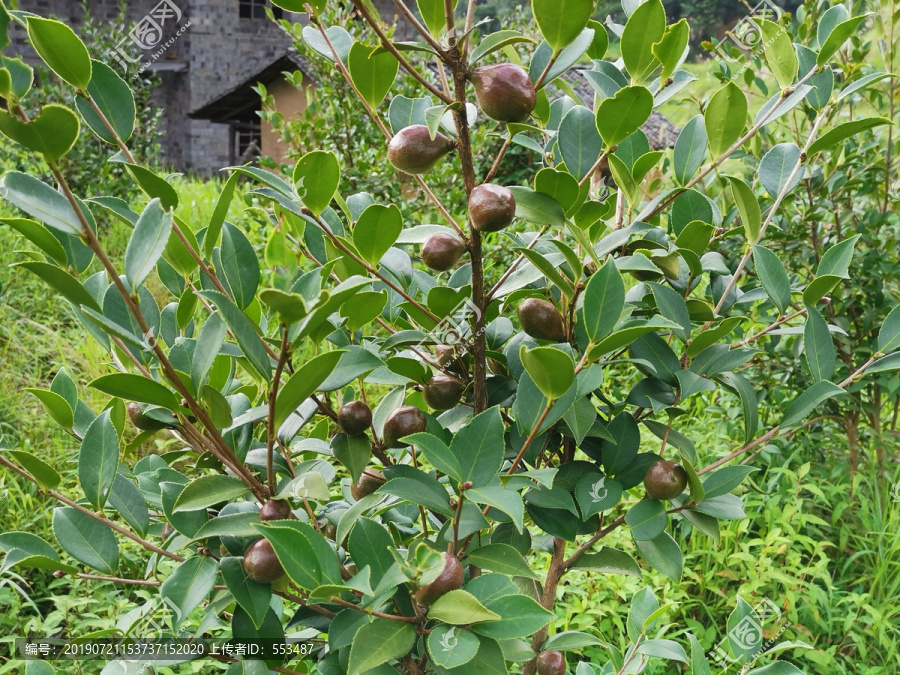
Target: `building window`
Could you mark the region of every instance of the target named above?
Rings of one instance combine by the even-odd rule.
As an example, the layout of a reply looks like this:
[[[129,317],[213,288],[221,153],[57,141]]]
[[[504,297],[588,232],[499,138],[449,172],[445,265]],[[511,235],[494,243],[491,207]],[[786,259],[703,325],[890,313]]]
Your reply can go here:
[[[232,136],[231,159],[232,164],[243,164],[249,161],[253,161],[259,157],[261,153],[261,125],[257,122],[236,122],[232,124]]]
[[[271,8],[276,19],[282,18],[283,12],[279,7],[272,7],[271,3],[267,0],[239,0],[239,16],[243,19],[267,19],[265,9],[267,6]]]

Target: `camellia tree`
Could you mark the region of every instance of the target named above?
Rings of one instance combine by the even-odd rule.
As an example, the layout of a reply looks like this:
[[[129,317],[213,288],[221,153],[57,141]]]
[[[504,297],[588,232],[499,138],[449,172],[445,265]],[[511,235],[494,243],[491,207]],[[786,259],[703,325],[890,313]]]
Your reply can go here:
[[[64,370],[47,390],[31,390],[54,420],[80,441],[77,499],[54,467],[22,449],[5,451],[0,463],[56,501],[52,527],[68,562],[48,543],[26,531],[0,534],[5,564],[151,587],[158,595],[119,623],[126,638],[150,614],[158,636],[230,637],[240,642],[309,637],[313,654],[270,651],[263,661],[221,656],[229,673],[564,673],[636,673],[668,659],[687,664],[695,675],[711,672],[697,638],[660,622],[665,611],[649,588],[634,595],[622,636],[558,630],[553,609],[569,571],[640,575],[642,563],[678,582],[684,562],[677,535],[718,537],[718,520],[746,517],[736,489],[754,468],[730,465],[869,373],[898,367],[900,310],[886,316],[873,352],[837,383],[831,330],[819,309],[848,272],[855,239],[827,247],[814,274],[794,284],[765,239],[792,189],[840,141],[888,122],[880,117],[837,121],[833,114],[870,79],[837,82],[828,64],[863,20],[838,7],[823,15],[807,44],[795,46],[784,26],[762,20],[764,59],[781,88],[752,119],[742,88],[728,81],[682,130],[672,151],[651,151],[641,127],[654,109],[688,85],[686,21],[668,25],[661,0],[624,4],[631,13],[620,33],[621,62],[606,61],[607,28],[591,19],[594,2],[532,0],[540,45],[507,30],[475,40],[472,0],[458,16],[452,3],[419,0],[419,20],[401,0],[395,4],[421,35],[420,43],[393,43],[369,2],[354,0],[369,42],[316,20],[326,3],[276,2],[311,15],[302,36],[350,85],[385,138],[385,160],[413,179],[444,219],[443,224],[404,223],[400,208],[368,193],[342,194],[340,162],[327,147],[300,158],[289,177],[251,167],[232,167],[209,223],[188,223],[174,216],[177,194],[163,177],[134,162],[127,146],[135,116],[129,88],[62,23],[22,11],[0,10],[0,26],[19,21],[42,60],[74,90],[75,108],[51,104],[29,117],[22,106],[33,80],[28,65],[4,56],[0,70],[0,133],[43,157],[57,185],[14,171],[2,176],[0,195],[31,217],[6,220],[39,249],[20,264],[60,294],[93,337],[110,351],[113,367],[89,386],[110,399],[102,412],[93,411]],[[814,383],[785,402],[775,425],[761,426],[756,388],[741,367],[762,354],[753,346],[773,330],[805,316],[805,358]],[[148,199],[135,205],[114,196],[75,195],[59,165],[84,126],[110,144],[110,161],[122,162]],[[742,403],[745,442],[704,466],[685,429],[691,401],[721,387]],[[225,217],[242,176],[270,206],[262,251]],[[566,95],[551,101],[546,87],[583,57],[591,59],[596,112]],[[514,141],[539,148],[544,163],[530,185],[503,185],[504,154]],[[94,222],[101,210],[132,231],[122,262],[109,258]],[[464,182],[467,203],[446,203],[427,173],[451,161]],[[756,660],[763,636],[730,630],[725,651],[740,664]],[[772,143],[771,122],[802,110],[805,140]],[[470,124],[480,115],[501,123],[498,147],[471,147]],[[422,96],[386,99],[401,67],[421,84]],[[169,434],[176,449],[134,460],[134,449],[156,434]],[[775,660],[750,672],[772,675],[801,672],[787,660]],[[604,544],[606,537],[626,526],[635,544],[627,551]],[[511,265],[491,264],[490,247],[512,246],[518,256]],[[741,598],[727,628],[742,625],[754,609]],[[169,295],[162,307],[146,285],[154,274]],[[486,176],[474,173],[475,154],[494,157]],[[440,73],[423,69],[415,54],[438,59]],[[787,641],[771,648],[762,658],[803,646]],[[593,177],[607,165],[614,186]]]

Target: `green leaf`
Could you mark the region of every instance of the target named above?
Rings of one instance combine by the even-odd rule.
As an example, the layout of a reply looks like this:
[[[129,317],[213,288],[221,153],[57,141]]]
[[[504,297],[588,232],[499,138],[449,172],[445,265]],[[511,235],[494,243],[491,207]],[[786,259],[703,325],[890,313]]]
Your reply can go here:
[[[798,62],[793,42],[786,28],[769,20],[761,20],[762,37],[765,41],[764,46],[764,54],[769,67],[782,89],[786,89],[793,83],[798,71]]]
[[[534,18],[545,40],[557,52],[572,42],[580,35],[590,19],[594,9],[594,3],[590,0],[532,0],[532,6]]]
[[[268,524],[260,524],[256,527],[271,543],[281,564],[291,581],[306,590],[313,590],[322,584],[343,584],[336,553],[321,536],[309,524],[292,521],[274,521]]]
[[[763,637],[762,625],[759,618],[750,604],[745,601],[742,597],[738,596],[736,609],[730,614],[727,622],[728,638],[733,655],[742,663],[748,663],[761,649]],[[745,626],[749,630],[741,630],[738,626]]]
[[[731,188],[732,195],[741,216],[747,241],[754,245],[759,239],[761,223],[761,212],[758,200],[750,187],[743,181],[730,175],[728,178]]]
[[[227,216],[228,210],[233,198],[236,186],[240,177],[240,173],[234,172],[229,175],[216,201],[214,209],[207,226],[203,244],[203,253],[207,258],[211,258],[214,248],[218,243],[223,224]]]
[[[856,31],[858,27],[868,16],[864,15],[851,18],[840,23],[831,31],[824,42],[819,41],[821,45],[816,62],[819,67],[825,65],[851,35]]]
[[[119,439],[110,417],[110,410],[106,409],[89,426],[80,447],[78,459],[78,477],[88,502],[97,510],[102,510],[106,502],[117,474],[119,450]]]
[[[229,502],[250,492],[250,488],[241,480],[233,476],[221,474],[214,474],[200,477],[188,484],[176,499],[173,511],[177,513],[201,510],[222,502]]]
[[[191,381],[195,391],[200,391],[213,364],[220,351],[226,335],[227,329],[219,314],[213,312],[206,320],[201,329],[197,339],[191,361]]]
[[[362,257],[373,266],[377,265],[388,250],[396,241],[402,229],[402,216],[399,208],[395,205],[386,206],[374,204],[365,209],[358,221],[353,232],[353,242]]]
[[[48,490],[56,489],[61,483],[61,476],[55,469],[30,453],[19,450],[7,450],[6,453],[12,457],[36,479],[41,488]]]
[[[538,575],[531,569],[526,561],[518,551],[508,544],[498,543],[492,543],[473,550],[466,558],[468,564],[509,576],[518,576],[535,579],[539,579]]]
[[[164,211],[158,199],[152,199],[148,204],[138,219],[128,243],[125,253],[125,263],[126,278],[133,293],[154,269],[166,246],[172,228],[173,218],[171,212]]]
[[[603,546],[599,552],[582,555],[573,567],[585,570],[629,575],[639,577],[641,576],[641,570],[638,564],[629,554],[614,548]]]
[[[804,301],[810,305],[816,304],[823,296],[829,292],[843,279],[849,278],[849,266],[851,262],[855,245],[861,235],[856,235],[829,248],[824,254],[817,268],[816,277],[808,286],[804,293]]]
[[[369,438],[364,434],[353,436],[338,432],[331,441],[332,455],[347,468],[353,482],[356,483],[370,460],[372,453],[372,448]]]
[[[596,124],[600,135],[608,148],[615,146],[633,133],[645,123],[651,114],[653,106],[653,96],[647,88],[640,86],[627,86],[618,90],[614,96],[605,99],[597,106],[596,117]],[[659,4],[659,0],[649,0],[643,7]]]
[[[362,97],[369,105],[375,108],[381,103],[394,83],[399,67],[399,63],[391,53],[378,47],[373,48],[360,42],[355,42],[350,50],[348,58],[348,67],[352,81]]]
[[[159,198],[164,209],[173,209],[178,206],[179,201],[178,194],[168,181],[146,168],[137,164],[125,163],[126,168],[140,188],[151,198]]]
[[[536,43],[534,40],[523,35],[519,31],[511,30],[499,30],[485,36],[478,45],[472,51],[469,57],[470,66],[486,56],[509,45],[524,42]]]
[[[783,429],[804,420],[821,402],[846,392],[842,388],[826,380],[822,380],[814,384],[801,394],[791,403],[779,425]]]
[[[127,400],[136,401],[160,406],[174,411],[180,408],[179,401],[171,391],[163,385],[144,376],[127,373],[114,373],[94,379],[88,386],[110,395]]]
[[[792,190],[797,185],[803,173],[799,170],[801,153],[800,148],[793,143],[781,143],[776,145],[767,152],[761,161],[759,167],[759,175],[760,181],[770,195],[775,198]]]
[[[370,623],[363,625],[356,634],[350,647],[348,675],[358,675],[406,655],[414,645],[416,638],[416,630],[411,624],[387,619],[376,618]]]
[[[96,310],[100,309],[96,301],[77,279],[67,272],[52,264],[33,261],[17,263],[15,266],[24,268],[32,272],[68,300],[77,306],[86,306]]]
[[[641,654],[671,660],[676,660],[684,663],[688,663],[688,658],[681,645],[673,640],[663,639],[648,639],[641,643],[636,651]]]
[[[724,467],[708,475],[703,481],[704,495],[704,499],[710,499],[730,493],[741,484],[748,475],[757,471],[757,468],[745,466],[731,466]]]
[[[394,495],[406,501],[423,506],[427,509],[450,517],[455,513],[450,507],[448,492],[437,481],[424,474],[419,476],[394,478],[378,489],[379,492]]]
[[[447,28],[446,18],[443,0],[416,0],[419,11],[424,20],[426,26],[431,34],[435,37],[440,36]]]
[[[292,179],[296,190],[301,199],[314,215],[319,216],[329,205],[337,190],[341,174],[340,165],[337,157],[333,152],[317,150],[308,153],[299,159],[294,169]]]
[[[686,19],[682,18],[675,24],[668,26],[662,38],[656,43],[652,45],[651,50],[653,54],[663,66],[660,76],[660,81],[664,83],[673,75],[688,45],[690,30]]]
[[[94,103],[109,123],[121,141],[127,141],[133,132],[136,114],[135,100],[130,86],[110,67],[102,61],[91,60],[92,72],[87,91]],[[97,136],[108,143],[115,145],[118,142],[86,97],[76,96],[75,105],[85,122]]]
[[[233,557],[223,557],[219,562],[223,580],[225,584],[237,603],[246,611],[256,627],[260,628],[269,608],[272,593],[271,584],[262,584],[254,581],[247,576],[243,568],[242,559]]]
[[[396,134],[404,128],[417,124],[425,124],[425,112],[433,103],[432,98],[426,97],[410,98],[402,95],[398,95],[393,97],[390,104],[388,115],[392,131]]]
[[[542,651],[551,650],[565,651],[570,650],[579,650],[585,647],[592,646],[603,646],[603,641],[593,635],[578,631],[570,630],[557,633],[546,640],[542,647]]]
[[[523,531],[524,505],[520,494],[513,490],[497,486],[486,486],[479,488],[474,488],[466,491],[467,497],[476,503],[498,509],[509,516],[520,533]]]
[[[193,534],[192,541],[200,540],[223,535],[242,538],[255,538],[258,534],[256,527],[260,522],[258,512],[254,511],[249,512],[225,514],[217,516],[206,522]]]
[[[373,584],[379,584],[394,564],[394,560],[390,550],[394,546],[390,535],[384,526],[368,518],[358,518],[351,532],[348,542],[348,549],[354,561],[358,568],[370,567]]]
[[[457,668],[472,661],[479,649],[480,643],[478,637],[471,632],[454,626],[437,625],[428,636],[427,643],[428,652],[435,664],[447,669]]]
[[[10,552],[15,549],[19,549],[31,556],[38,555],[57,561],[59,557],[51,545],[39,536],[27,532],[19,531],[11,531],[0,534],[0,550],[6,552]]]
[[[654,53],[653,46],[664,38],[666,27],[666,17],[662,2],[658,0],[648,0],[636,8],[628,19],[621,35],[621,52],[625,67],[633,82],[641,83],[661,64]]]
[[[5,111],[0,111],[0,132],[27,149],[40,154],[50,163],[54,163],[69,152],[79,137],[80,125],[78,117],[67,107],[55,104],[48,104],[43,107],[39,115],[28,122],[23,122]]]
[[[891,124],[890,120],[882,117],[871,117],[851,121],[840,124],[827,132],[821,136],[811,144],[807,152],[807,156],[811,156],[816,153],[833,147],[844,140],[863,131],[887,124]]]
[[[668,520],[668,516],[662,503],[656,500],[642,500],[630,508],[626,515],[625,520],[632,532],[633,537],[637,540],[648,540],[656,537],[665,530]]]
[[[568,170],[576,179],[581,180],[587,175],[599,157],[603,147],[603,143],[596,126],[594,115],[589,109],[583,106],[576,105],[566,113],[560,124],[557,139],[558,148]]]
[[[71,430],[74,424],[74,412],[67,400],[60,395],[52,391],[33,388],[26,388],[25,391],[35,396],[41,402],[45,409],[54,421],[66,430]]]
[[[439,471],[449,476],[459,483],[464,482],[460,461],[442,441],[431,434],[425,433],[417,433],[406,437],[404,442],[409,442],[422,451],[429,463]],[[497,465],[497,470],[502,462],[502,458]]]
[[[56,672],[50,664],[44,661],[34,660],[29,660],[25,662],[25,675],[55,675]]]
[[[883,322],[880,329],[878,339],[878,351],[884,353],[888,353],[900,347],[900,306],[897,306],[892,309]]]
[[[519,356],[524,367],[541,392],[546,397],[551,401],[555,400],[567,392],[574,381],[574,363],[567,353],[552,347],[537,347],[529,350],[524,343],[520,348]]]
[[[488,609],[469,592],[462,590],[452,590],[438,598],[429,610],[429,617],[453,625],[466,625],[486,621],[495,621],[501,619],[500,615]]]
[[[681,294],[670,287],[650,282],[646,283],[652,291],[661,315],[680,327],[673,330],[674,334],[684,342],[689,341],[691,330],[691,321],[687,306]]]
[[[590,472],[580,477],[576,485],[575,494],[583,518],[586,519],[595,514],[611,508],[617,504],[622,495],[623,490],[620,482],[594,472]]]
[[[746,675],[803,675],[803,671],[787,661],[779,660],[765,666],[748,671]]]
[[[683,562],[683,556],[677,543],[667,532],[663,532],[653,539],[645,540],[635,540],[638,550],[651,566],[674,581],[678,582],[682,574]]]
[[[76,214],[67,199],[61,194],[38,179],[23,173],[9,171],[0,178],[0,195],[25,212],[50,227],[63,233],[80,237],[82,233],[82,228]]]
[[[92,64],[87,48],[73,30],[59,21],[35,16],[29,16],[27,22],[28,35],[32,45],[49,68],[66,82],[81,90],[87,89],[91,80]]]
[[[699,168],[708,151],[707,134],[702,115],[697,115],[686,124],[679,134],[674,146],[673,167],[676,179],[681,185],[685,185],[693,176]]]
[[[565,214],[561,205],[552,197],[546,194],[534,191],[528,188],[519,186],[509,186],[513,193],[516,203],[515,215],[529,222],[541,225],[548,224],[555,227],[563,227],[565,223]]]
[[[189,614],[201,604],[213,588],[218,572],[218,563],[214,558],[203,555],[196,555],[179,564],[174,571],[162,584],[160,588],[160,595],[175,614],[174,623],[176,627],[180,625],[187,619]]]
[[[780,314],[783,314],[790,304],[791,289],[789,279],[783,265],[775,253],[761,246],[755,245],[752,248],[757,275],[768,296],[778,309]]]
[[[625,301],[625,289],[623,280],[614,261],[610,260],[593,274],[587,283],[584,292],[584,313],[585,329],[591,341],[598,341],[610,334],[615,326],[624,309]]]
[[[331,391],[341,388],[353,380],[364,376],[373,370],[384,365],[383,361],[372,352],[363,347],[355,345],[348,345],[344,349],[338,364],[318,388],[322,391]]]
[[[833,340],[826,321],[816,308],[808,305],[807,310],[807,320],[804,332],[804,349],[811,375],[815,381],[830,380],[836,367],[836,352]]]
[[[256,328],[247,316],[242,312],[224,295],[215,291],[201,291],[197,294],[209,300],[216,306],[235,339],[255,371],[267,381],[271,378],[271,362],[258,333]]]
[[[56,507],[53,513],[53,529],[60,546],[71,556],[87,566],[107,574],[113,574],[118,566],[118,546],[112,530],[102,523],[72,507]]]
[[[278,393],[275,404],[274,423],[276,429],[325,381],[335,368],[345,352],[341,349],[321,354],[308,361],[292,375],[288,381],[284,383]]]
[[[116,474],[108,499],[109,503],[140,536],[145,537],[150,526],[149,514],[144,496],[131,480],[120,474]]]
[[[41,250],[59,265],[65,267],[68,263],[66,252],[59,240],[42,225],[34,220],[22,218],[5,218],[0,221],[16,230]]]
[[[476,488],[491,483],[499,470],[502,463],[505,446],[504,437],[504,427],[499,407],[493,407],[474,417],[454,435],[450,448],[460,467],[460,476],[461,482],[471,481]]]
[[[556,616],[528,596],[520,594],[510,594],[501,596],[493,599],[487,603],[489,611],[496,612],[501,620],[478,623],[473,626],[473,631],[485,636],[497,639],[511,639],[529,636],[547,625]]]
[[[692,675],[711,675],[709,663],[706,657],[703,649],[696,637],[692,634],[688,632],[688,636],[691,646],[691,658],[690,662]]]
[[[246,310],[253,301],[258,287],[261,275],[259,260],[253,247],[249,240],[240,229],[226,221],[222,230],[221,259],[221,267],[235,303],[242,310]]]
[[[198,243],[192,230],[177,216],[173,216],[174,222],[173,229],[177,226],[176,236],[170,236],[162,256],[179,274],[187,276],[193,273],[199,266],[196,260],[188,249],[188,244],[196,253],[199,249]],[[182,240],[182,236],[187,243]]]
[[[740,138],[745,126],[748,109],[746,97],[742,90],[733,82],[729,81],[712,96],[704,114],[704,120],[711,154],[714,158],[718,158]]]
[[[744,437],[744,444],[748,443],[755,437],[759,422],[758,405],[755,392],[752,385],[747,378],[742,375],[728,372],[720,374],[719,377],[736,390],[741,400],[743,412],[745,432]]]

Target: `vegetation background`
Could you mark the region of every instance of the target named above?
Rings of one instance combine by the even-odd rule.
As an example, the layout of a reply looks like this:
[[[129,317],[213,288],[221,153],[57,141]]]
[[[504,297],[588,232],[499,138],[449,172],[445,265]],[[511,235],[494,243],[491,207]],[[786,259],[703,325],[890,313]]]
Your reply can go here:
[[[750,519],[724,522],[719,543],[692,537],[683,582],[677,585],[650,571],[641,579],[583,574],[567,578],[569,601],[556,605],[561,628],[624,632],[625,603],[642,585],[651,585],[672,607],[673,620],[687,625],[708,648],[721,639],[737,593],[769,597],[791,618],[793,635],[817,647],[806,655],[809,672],[891,675],[900,671],[900,514],[897,416],[900,381],[886,372],[884,379],[855,393],[852,403],[828,404],[823,414],[795,434],[770,440],[751,461],[762,470],[751,477],[743,497]],[[60,471],[74,471],[78,441],[60,432],[24,388],[47,387],[59,368],[65,368],[81,387],[103,372],[105,355],[35,277],[10,267],[30,245],[6,227],[0,233],[0,447],[33,447]],[[843,328],[857,338],[866,335],[900,296],[900,230],[897,162],[891,160],[893,137],[882,133],[854,141],[829,179],[804,216],[864,235],[853,261],[851,281],[831,301],[856,319]],[[0,643],[27,633],[87,632],[115,626],[125,608],[144,591],[29,572],[0,571]],[[369,190],[400,191],[388,169],[379,163],[381,142],[359,110],[344,111],[343,118],[361,120],[359,128],[330,128],[322,124],[334,106],[346,107],[351,100],[335,77],[321,77],[322,89],[307,119],[286,122],[285,132],[315,143],[338,141],[352,162],[343,164],[345,173]],[[691,400],[692,436],[702,461],[720,455],[722,439],[740,440],[740,406],[736,398],[701,395]],[[0,521],[3,529],[25,530],[53,540],[45,503],[34,488],[4,471],[0,475]],[[698,44],[747,11],[746,6],[724,0],[664,3],[671,18],[687,17],[696,30],[691,39]],[[867,33],[854,36],[845,63],[848,72],[863,67],[897,73],[896,38],[877,20]],[[700,78],[688,91],[661,109],[680,126],[699,111],[701,101],[729,75],[696,48],[699,59],[687,67]],[[181,197],[178,215],[187,222],[206,222],[221,186],[217,181],[184,176],[172,179]],[[90,135],[84,135],[70,161],[85,168],[79,179],[117,194],[133,189],[130,182],[98,160]],[[765,374],[775,398],[802,387],[803,374],[792,354],[797,336],[787,333],[765,347],[779,352],[782,368]],[[789,257],[788,269],[810,267],[819,255],[799,221],[780,234],[780,255]],[[898,88],[890,77],[858,103],[897,121]],[[771,80],[757,62],[742,83],[758,109],[772,93]],[[139,153],[152,157],[159,111],[140,104],[142,137]],[[244,195],[232,205],[229,219],[250,234],[257,216],[252,198]],[[479,5],[479,15],[517,19],[517,2],[498,0]],[[28,170],[26,156],[7,146],[0,148],[0,170]],[[97,54],[116,32],[89,23],[83,35]],[[852,2],[854,14],[868,9],[883,17],[897,11],[894,3]],[[427,206],[407,200],[408,217],[428,222]],[[617,2],[600,2],[596,16],[621,15]],[[106,239],[111,251],[121,257],[127,240]],[[817,3],[782,3],[784,9],[812,11]],[[134,80],[137,92],[146,97],[154,82]],[[17,672],[5,655],[0,657],[0,673]],[[60,95],[45,74],[47,102]],[[524,170],[532,160],[523,149],[514,156]],[[159,438],[138,453],[161,450],[167,441]],[[503,182],[516,183],[515,163]],[[72,672],[94,672],[89,662]]]

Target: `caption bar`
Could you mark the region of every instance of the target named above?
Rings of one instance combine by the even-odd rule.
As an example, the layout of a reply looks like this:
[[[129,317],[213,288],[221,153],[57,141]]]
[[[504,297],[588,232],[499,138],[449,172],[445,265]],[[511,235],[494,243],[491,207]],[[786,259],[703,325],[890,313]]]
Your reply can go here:
[[[151,639],[98,638],[82,639],[32,639],[16,638],[15,643],[15,658],[27,660],[120,660],[185,661],[191,660],[251,657],[261,659],[294,659],[311,657],[319,647],[315,644],[306,640],[292,638],[243,640],[229,639],[185,639],[173,638]]]

